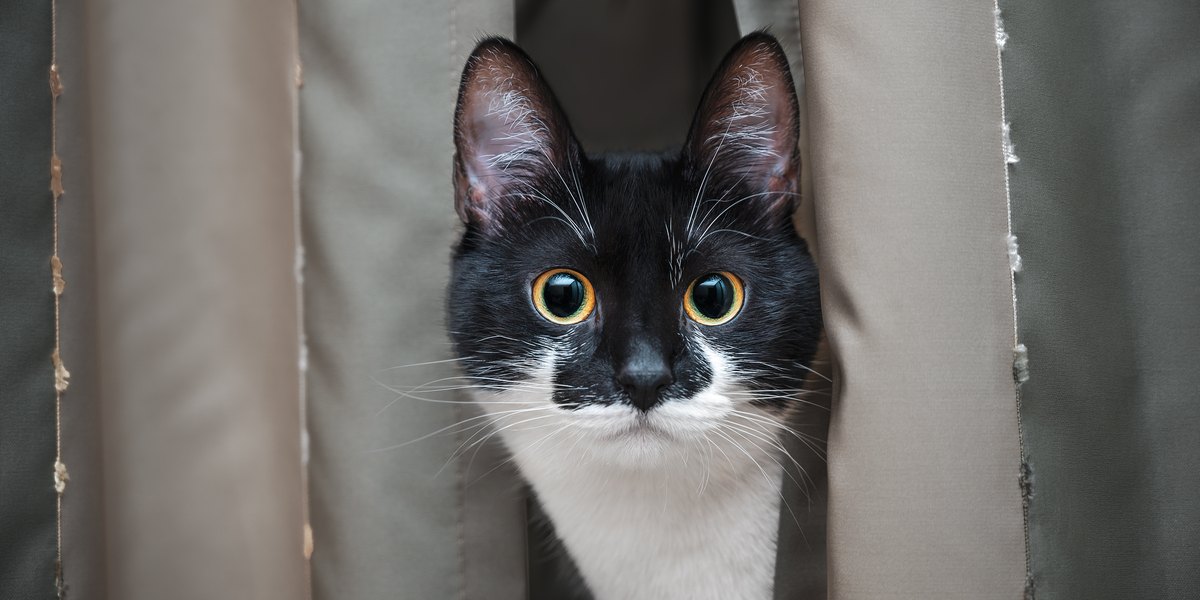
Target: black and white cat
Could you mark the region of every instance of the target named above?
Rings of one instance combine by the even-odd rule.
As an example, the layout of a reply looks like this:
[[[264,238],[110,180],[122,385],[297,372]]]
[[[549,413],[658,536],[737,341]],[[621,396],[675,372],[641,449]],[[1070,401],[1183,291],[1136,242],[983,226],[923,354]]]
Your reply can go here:
[[[492,38],[479,43],[465,67],[455,117],[454,205],[466,228],[454,252],[448,307],[454,348],[472,385],[471,395],[487,413],[545,509],[592,592],[600,599],[765,599],[772,594],[786,421],[803,402],[797,398],[817,345],[821,326],[816,269],[791,220],[798,198],[798,106],[785,54],[772,36],[758,32],[743,39],[731,50],[705,91],[683,150],[661,154],[586,156],[551,91],[527,55],[509,41]]]

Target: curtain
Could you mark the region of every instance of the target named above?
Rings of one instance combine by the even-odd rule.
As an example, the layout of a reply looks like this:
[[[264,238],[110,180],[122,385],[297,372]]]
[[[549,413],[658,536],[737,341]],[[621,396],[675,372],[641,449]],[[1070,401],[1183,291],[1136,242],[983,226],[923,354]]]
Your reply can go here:
[[[591,147],[676,144],[713,65],[738,35],[766,27],[786,46],[802,100],[803,203],[796,222],[818,256],[834,389],[826,464],[805,464],[823,483],[808,510],[780,520],[776,598],[1190,598],[1200,593],[1200,369],[1200,204],[1200,10],[1183,0],[1136,6],[1115,2],[768,0],[645,3],[454,0],[450,2],[163,0],[31,1],[0,4],[0,598],[563,599],[562,562],[546,550],[528,493],[497,443],[475,445],[474,411],[456,391],[422,402],[412,388],[456,375],[442,321],[449,250],[457,224],[450,197],[451,117],[462,62],[482,34],[513,36],[540,61]],[[787,486],[789,503],[802,506],[804,490]]]

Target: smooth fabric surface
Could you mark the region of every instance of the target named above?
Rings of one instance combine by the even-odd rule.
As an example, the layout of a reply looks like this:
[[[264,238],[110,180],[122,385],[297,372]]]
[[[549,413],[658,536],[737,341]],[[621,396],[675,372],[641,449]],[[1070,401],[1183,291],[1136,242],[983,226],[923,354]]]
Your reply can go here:
[[[64,395],[62,408],[63,458],[71,476],[63,500],[63,568],[69,599],[103,600],[107,595],[103,454],[97,346],[95,227],[95,207],[91,181],[92,140],[90,133],[90,83],[87,47],[87,16],[84,4],[59,2],[57,14],[57,62],[63,86],[57,109],[57,151],[64,165],[63,184],[66,191],[59,204],[60,239],[59,250],[67,285],[61,299],[61,355],[71,374],[70,387]]]
[[[822,293],[827,336],[839,371],[829,442],[829,597],[835,599],[886,598],[1020,599],[1025,578],[1016,405],[1012,369],[1013,337],[997,62],[991,5],[931,0],[883,3],[864,0],[808,0],[800,3],[811,170],[819,239]]]
[[[446,361],[451,354],[442,318],[450,252],[457,224],[450,183],[452,110],[462,66],[477,37],[487,34],[512,35],[512,2],[478,0],[430,3],[361,0],[338,2],[301,1],[301,54],[306,78],[300,100],[304,242],[306,250],[305,299],[310,365],[308,381],[308,424],[311,437],[310,489],[315,548],[312,560],[313,596],[319,600],[392,598],[524,598],[525,592],[523,504],[516,481],[475,483],[475,468],[496,461],[495,446],[471,447],[460,463],[453,454],[476,428],[456,437],[452,424],[472,415],[460,394],[435,391],[457,383],[455,365]]]
[[[294,276],[292,99],[294,91],[294,6],[287,2],[100,0],[88,4],[88,51],[96,244],[98,342],[94,353],[102,397],[104,507],[107,532],[108,597],[115,599],[296,599],[305,596],[302,541],[296,292]],[[91,590],[77,590],[79,597],[96,597]]]
[[[50,357],[54,346],[54,318],[49,259],[52,251],[52,197],[49,189],[51,145],[51,97],[48,77],[51,54],[50,2],[42,1],[0,3],[0,598],[46,599],[55,597],[56,514],[52,475],[55,457],[54,378]]]
[[[1200,300],[1200,4],[1185,0],[1142,5],[1111,1],[1040,2],[1004,0],[1000,3],[1009,39],[1004,52],[1005,94],[1018,162],[1011,175],[1013,222],[1024,266],[1016,281],[1020,338],[1028,347],[1029,379],[1021,388],[1025,449],[1030,470],[1029,528],[1033,591],[1037,599],[1180,599],[1200,596]]]

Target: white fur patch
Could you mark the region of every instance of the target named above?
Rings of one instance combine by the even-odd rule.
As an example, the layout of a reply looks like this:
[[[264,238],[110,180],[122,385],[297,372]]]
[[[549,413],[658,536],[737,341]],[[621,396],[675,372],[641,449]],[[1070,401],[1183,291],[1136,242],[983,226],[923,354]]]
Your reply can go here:
[[[770,598],[773,584],[782,472],[780,453],[767,441],[778,439],[774,418],[731,396],[736,387],[728,359],[699,338],[692,343],[707,359],[715,375],[710,385],[690,399],[669,399],[644,415],[628,404],[591,404],[570,411],[552,403],[554,356],[553,352],[537,367],[535,380],[518,390],[498,392],[475,391],[476,400],[493,416],[495,425],[525,477],[529,480],[593,593],[599,600],[680,598],[736,600]]]

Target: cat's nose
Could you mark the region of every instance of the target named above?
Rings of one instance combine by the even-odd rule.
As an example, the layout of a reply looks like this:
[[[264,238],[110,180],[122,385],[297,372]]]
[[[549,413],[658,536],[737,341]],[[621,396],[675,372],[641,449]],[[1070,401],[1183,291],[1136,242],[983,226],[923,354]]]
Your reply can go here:
[[[617,381],[629,396],[632,404],[641,411],[648,411],[660,401],[662,390],[672,383],[674,379],[670,367],[662,359],[650,360],[644,359],[632,361],[623,367],[617,375]]]

